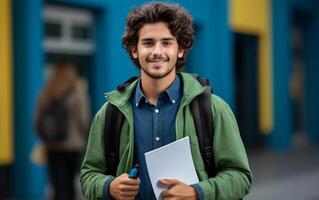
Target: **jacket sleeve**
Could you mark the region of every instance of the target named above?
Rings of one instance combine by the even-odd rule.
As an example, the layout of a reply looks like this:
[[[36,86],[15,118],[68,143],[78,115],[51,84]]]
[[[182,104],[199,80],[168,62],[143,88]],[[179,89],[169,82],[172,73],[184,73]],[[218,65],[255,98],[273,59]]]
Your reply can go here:
[[[252,182],[252,176],[244,146],[242,142],[236,120],[229,106],[219,97],[213,95],[212,99],[213,103],[213,112],[214,134],[214,142],[213,146],[214,150],[215,162],[217,173],[215,177],[204,180],[199,183],[204,192],[205,199],[226,200],[237,200],[242,198],[249,192]]]
[[[92,123],[90,132],[86,151],[83,162],[81,167],[80,178],[81,190],[86,199],[91,200],[100,199],[104,198],[103,192],[103,188],[105,183],[109,178],[114,178],[111,176],[105,175],[106,169],[106,163],[104,155],[104,145],[103,137],[104,121],[105,121],[104,117],[106,105],[106,103],[98,112],[94,118]]]

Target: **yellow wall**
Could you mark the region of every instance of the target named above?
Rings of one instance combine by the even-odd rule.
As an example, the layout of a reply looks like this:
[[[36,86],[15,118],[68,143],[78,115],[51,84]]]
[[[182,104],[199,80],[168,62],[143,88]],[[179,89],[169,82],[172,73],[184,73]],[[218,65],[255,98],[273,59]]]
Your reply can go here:
[[[0,0],[0,56],[0,90],[1,94],[0,103],[0,165],[11,164],[13,157],[13,148],[12,144],[13,138],[13,130],[12,121],[13,117],[12,112],[13,114],[12,81],[12,57],[11,39],[12,35],[11,26],[11,0]]]
[[[255,35],[259,37],[258,44],[259,55],[258,68],[258,81],[259,87],[258,91],[259,99],[259,118],[260,120],[259,125],[261,132],[268,133],[272,130],[273,124],[273,85],[272,72],[271,41],[271,0],[230,0],[230,19],[230,24],[233,30],[240,33]]]

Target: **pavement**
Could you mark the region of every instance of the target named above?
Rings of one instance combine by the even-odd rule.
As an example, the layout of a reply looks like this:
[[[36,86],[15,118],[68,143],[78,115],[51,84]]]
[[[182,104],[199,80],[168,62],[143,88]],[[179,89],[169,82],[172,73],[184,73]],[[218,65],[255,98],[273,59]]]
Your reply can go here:
[[[297,135],[295,137],[292,149],[288,151],[273,151],[265,149],[254,151],[248,151],[248,155],[254,179],[253,180],[253,186],[250,193],[245,198],[245,200],[319,200],[319,144],[312,143],[302,135]]]

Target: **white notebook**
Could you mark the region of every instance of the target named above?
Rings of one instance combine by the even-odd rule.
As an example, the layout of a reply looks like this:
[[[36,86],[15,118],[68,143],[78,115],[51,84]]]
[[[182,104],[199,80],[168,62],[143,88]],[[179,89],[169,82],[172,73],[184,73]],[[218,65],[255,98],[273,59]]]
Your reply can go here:
[[[189,185],[194,184],[199,182],[195,169],[191,153],[189,138],[188,136],[181,139],[149,152],[145,153],[146,163],[149,175],[152,185],[154,193],[157,199],[161,199],[160,195],[162,191],[166,189],[163,185],[159,184],[159,179],[177,179]]]

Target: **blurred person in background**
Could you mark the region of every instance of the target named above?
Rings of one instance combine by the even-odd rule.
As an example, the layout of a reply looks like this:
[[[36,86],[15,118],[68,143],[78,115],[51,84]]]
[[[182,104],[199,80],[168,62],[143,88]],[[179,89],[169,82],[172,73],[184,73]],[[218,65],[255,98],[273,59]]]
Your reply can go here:
[[[52,75],[42,90],[39,96],[35,119],[35,128],[38,135],[45,146],[47,154],[49,177],[54,192],[53,197],[54,200],[71,200],[75,198],[75,190],[74,179],[79,170],[79,166],[85,146],[90,120],[90,113],[89,100],[85,83],[80,78],[75,63],[64,61],[57,64]],[[58,133],[61,135],[55,136],[44,135],[49,134],[53,135]],[[59,120],[57,123],[53,120]]]

